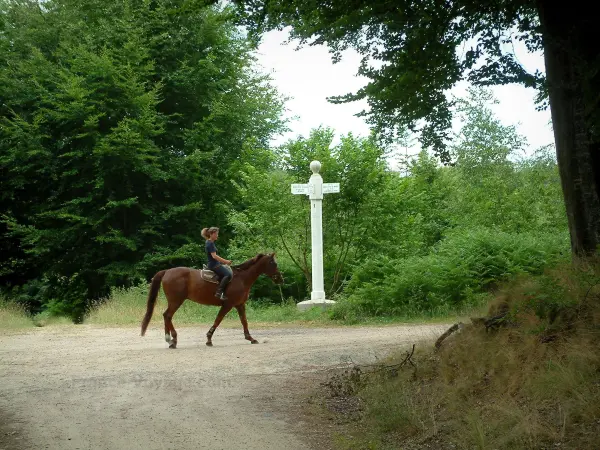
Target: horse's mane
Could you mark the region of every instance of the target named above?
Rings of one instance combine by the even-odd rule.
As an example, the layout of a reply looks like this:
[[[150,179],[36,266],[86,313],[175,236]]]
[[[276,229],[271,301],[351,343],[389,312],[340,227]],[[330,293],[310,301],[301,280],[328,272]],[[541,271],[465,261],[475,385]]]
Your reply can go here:
[[[258,254],[258,255],[252,258],[251,258],[244,262],[238,265],[232,266],[232,269],[236,270],[241,271],[245,270],[254,265],[260,258],[264,256],[264,254]]]

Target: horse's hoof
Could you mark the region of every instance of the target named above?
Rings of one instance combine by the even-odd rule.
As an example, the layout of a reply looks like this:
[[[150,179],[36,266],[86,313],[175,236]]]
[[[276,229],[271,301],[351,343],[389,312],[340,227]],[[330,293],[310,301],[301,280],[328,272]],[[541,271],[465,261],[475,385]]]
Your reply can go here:
[[[206,342],[206,346],[212,347],[213,346],[212,342]]]
[[[255,339],[252,339],[251,342],[251,344],[259,344],[259,341]]]
[[[176,345],[177,344],[173,343],[169,345],[169,348],[172,349],[176,349]]]

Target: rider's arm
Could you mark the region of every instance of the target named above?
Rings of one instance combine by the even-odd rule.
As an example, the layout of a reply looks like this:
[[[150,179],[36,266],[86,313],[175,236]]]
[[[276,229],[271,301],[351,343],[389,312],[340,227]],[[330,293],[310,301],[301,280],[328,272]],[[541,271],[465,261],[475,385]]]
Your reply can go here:
[[[226,260],[217,255],[216,252],[212,252],[211,255],[214,259],[222,263],[223,264],[230,264],[231,262],[232,261]]]

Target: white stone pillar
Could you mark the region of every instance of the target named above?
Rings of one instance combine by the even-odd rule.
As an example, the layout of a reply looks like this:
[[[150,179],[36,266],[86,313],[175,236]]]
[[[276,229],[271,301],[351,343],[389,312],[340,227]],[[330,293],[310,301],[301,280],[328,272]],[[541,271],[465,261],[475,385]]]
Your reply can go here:
[[[334,183],[324,184],[320,173],[321,165],[319,161],[311,161],[310,166],[313,173],[307,185],[292,185],[292,193],[297,194],[308,194],[311,205],[311,231],[312,275],[312,286],[311,299],[301,302],[297,304],[298,309],[302,311],[315,306],[327,307],[336,302],[325,299],[323,265],[323,254],[322,205],[324,193],[334,193],[339,192],[339,183]]]
[[[309,197],[311,205],[311,225],[312,269],[312,284],[311,301],[320,301],[325,300],[323,266],[322,211],[323,191],[322,193],[323,180],[319,173],[321,166],[319,161],[314,161],[309,165],[313,173],[310,179],[309,184]]]

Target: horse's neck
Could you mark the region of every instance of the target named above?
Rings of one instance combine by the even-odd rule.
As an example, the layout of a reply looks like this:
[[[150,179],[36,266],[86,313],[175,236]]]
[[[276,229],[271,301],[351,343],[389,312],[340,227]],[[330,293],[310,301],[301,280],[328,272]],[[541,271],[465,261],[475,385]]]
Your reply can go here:
[[[244,272],[246,274],[245,280],[250,286],[254,284],[258,278],[263,272],[263,261],[259,261],[249,268]]]

